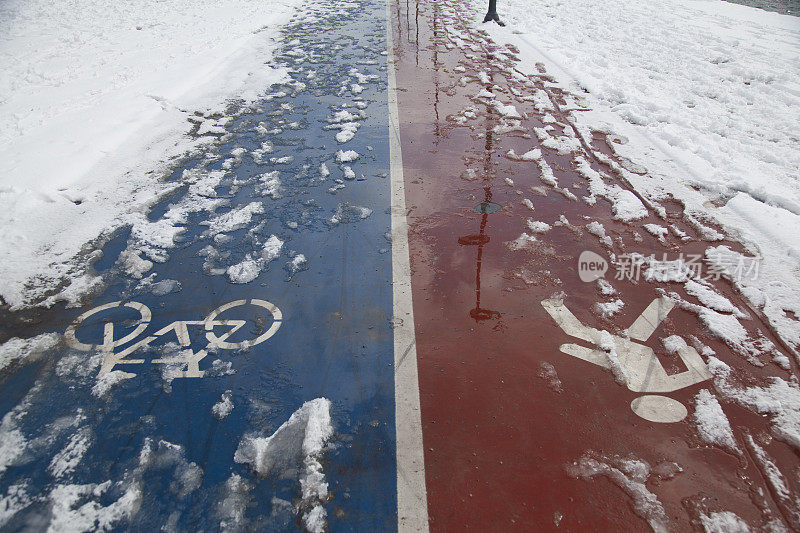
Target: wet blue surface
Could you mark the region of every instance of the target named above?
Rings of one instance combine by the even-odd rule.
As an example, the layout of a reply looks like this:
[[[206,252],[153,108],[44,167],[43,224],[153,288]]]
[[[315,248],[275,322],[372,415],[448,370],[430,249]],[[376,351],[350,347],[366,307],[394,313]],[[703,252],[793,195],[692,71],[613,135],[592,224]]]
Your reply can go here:
[[[20,455],[5,449],[7,467],[0,477],[0,494],[15,495],[19,511],[4,525],[8,530],[41,529],[53,520],[66,517],[74,525],[88,519],[92,529],[104,526],[103,516],[109,516],[108,529],[218,530],[224,522],[228,529],[299,530],[303,511],[296,464],[261,476],[247,464],[234,462],[234,454],[245,435],[269,436],[309,399],[329,398],[334,433],[320,458],[331,496],[323,502],[330,531],[380,531],[396,529],[396,510],[392,309],[387,122],[385,72],[385,5],[362,2],[318,7],[312,19],[300,19],[288,28],[277,61],[289,67],[291,82],[269,88],[269,96],[255,109],[238,115],[217,147],[201,158],[192,158],[169,178],[178,183],[215,170],[226,170],[221,182],[208,196],[228,200],[213,212],[194,212],[181,222],[185,231],[174,248],[145,247],[138,231],[123,230],[107,243],[95,270],[106,273],[108,290],[66,320],[110,301],[129,300],[146,305],[154,315],[144,334],[117,348],[116,352],[176,321],[202,321],[214,308],[238,299],[269,300],[283,312],[281,326],[270,340],[243,350],[216,350],[198,363],[206,377],[170,379],[170,372],[184,367],[152,361],[176,351],[177,335],[169,331],[128,357],[144,362],[113,367],[134,374],[103,392],[97,388],[98,351],[81,351],[64,346],[4,378],[0,407],[6,416],[2,430],[7,447],[23,450]],[[78,342],[102,343],[105,322],[113,321],[115,340],[134,330],[140,313],[126,306],[89,316],[76,331]],[[228,342],[257,338],[274,320],[264,308],[248,305],[226,311],[217,318],[248,321]],[[207,221],[255,202],[264,207],[245,224],[214,238]],[[354,139],[338,144],[329,119],[341,110],[364,114]],[[190,194],[188,184],[163,200],[145,218],[162,223]],[[233,283],[225,269],[249,259],[261,259],[258,277],[247,283]],[[156,262],[141,278],[125,274],[124,259],[131,250]],[[186,325],[194,353],[209,347],[202,323]],[[231,391],[233,411],[220,421],[211,412],[225,391]],[[262,259],[263,244],[273,235],[285,242],[279,258]],[[267,196],[261,176],[278,170],[281,192]],[[66,471],[54,465],[88,442],[86,454]],[[358,160],[339,164],[334,154],[341,149],[359,152]],[[236,474],[244,485],[235,495],[225,487]],[[297,270],[290,266],[299,253],[307,259]],[[268,140],[275,149],[253,155]],[[355,172],[354,180],[344,178],[345,164]],[[244,147],[240,163],[230,153]],[[331,172],[326,178],[319,170],[323,162]],[[276,161],[290,155],[292,162]]]

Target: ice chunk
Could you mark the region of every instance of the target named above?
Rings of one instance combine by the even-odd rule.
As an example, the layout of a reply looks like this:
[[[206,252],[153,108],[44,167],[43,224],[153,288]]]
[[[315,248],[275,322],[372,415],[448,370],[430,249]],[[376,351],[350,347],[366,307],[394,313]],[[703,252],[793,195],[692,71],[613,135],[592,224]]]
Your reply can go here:
[[[336,160],[341,163],[351,162],[357,159],[359,156],[358,152],[351,150],[346,151],[338,150],[336,153]]]
[[[260,266],[258,262],[249,257],[240,263],[230,266],[227,270],[227,275],[232,283],[243,284],[248,283],[256,279],[260,272]]]

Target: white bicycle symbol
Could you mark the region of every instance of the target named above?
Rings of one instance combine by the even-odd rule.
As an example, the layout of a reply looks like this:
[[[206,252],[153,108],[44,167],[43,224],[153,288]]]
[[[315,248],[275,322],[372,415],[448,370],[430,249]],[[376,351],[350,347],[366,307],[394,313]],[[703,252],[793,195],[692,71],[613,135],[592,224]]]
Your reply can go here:
[[[152,317],[150,309],[142,303],[117,301],[99,306],[80,315],[65,331],[65,338],[68,345],[82,351],[99,350],[102,355],[102,362],[98,377],[112,371],[118,365],[124,365],[144,363],[144,359],[126,359],[129,355],[147,346],[160,337],[174,330],[181,348],[180,354],[173,357],[153,359],[152,363],[161,363],[176,366],[172,377],[201,378],[206,372],[199,369],[199,362],[208,355],[208,349],[213,347],[228,350],[245,349],[262,343],[274,335],[282,324],[282,314],[279,308],[268,301],[257,299],[233,301],[223,305],[214,310],[202,321],[176,321],[116,353],[114,350],[136,339],[149,327]],[[136,311],[141,315],[134,330],[119,339],[114,339],[114,322],[105,322],[102,342],[97,344],[86,344],[77,339],[76,331],[87,319],[99,313],[126,306]],[[219,315],[231,309],[248,304],[265,309],[272,315],[273,321],[269,328],[254,339],[237,342],[227,342],[229,338],[246,324],[247,320],[217,320]],[[188,326],[203,326],[209,344],[206,348],[195,353],[192,349]],[[214,329],[228,326],[227,331],[218,336]],[[124,372],[125,377],[134,377],[134,373]]]

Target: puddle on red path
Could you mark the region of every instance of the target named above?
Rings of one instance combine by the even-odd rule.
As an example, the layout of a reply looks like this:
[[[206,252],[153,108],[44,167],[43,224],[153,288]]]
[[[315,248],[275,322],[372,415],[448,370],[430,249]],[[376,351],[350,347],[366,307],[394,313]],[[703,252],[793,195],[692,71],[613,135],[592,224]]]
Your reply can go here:
[[[698,438],[693,415],[696,396],[701,389],[715,390],[708,378],[673,392],[660,393],[685,406],[689,416],[677,423],[650,422],[633,413],[630,402],[644,395],[617,383],[609,370],[559,351],[563,343],[589,344],[566,335],[540,303],[561,293],[565,306],[585,325],[619,335],[664,291],[697,303],[680,284],[615,279],[613,267],[605,275],[619,294],[603,297],[597,283],[583,283],[578,274],[578,256],[586,249],[605,257],[634,253],[674,259],[722,244],[741,250],[735,242],[702,240],[702,225],[687,219],[675,201],[650,202],[647,216],[629,224],[615,219],[611,204],[600,196],[593,206],[582,199],[590,194],[587,179],[577,172],[574,157],[581,156],[612,185],[631,190],[621,173],[602,161],[609,159],[637,171],[630,162],[614,160],[610,143],[600,134],[565,155],[541,145],[533,129],[551,126],[549,136],[575,135],[568,111],[581,103],[551,86],[545,73],[525,75],[516,70],[517,50],[498,47],[471,24],[477,15],[453,1],[393,2],[392,9],[411,260],[429,510],[432,529],[593,529],[667,527],[672,531],[699,528],[702,513],[731,510],[753,526],[780,519],[793,528],[791,504],[775,496],[751,453],[739,456],[705,444]],[[739,375],[758,381],[769,375],[788,376],[763,354],[764,369],[753,365],[740,353],[707,333],[697,315],[676,306],[644,344],[653,350],[668,376],[688,371],[680,356],[667,352],[661,339],[674,334],[709,347]],[[750,434],[789,478],[797,471],[797,456],[787,445],[771,438],[766,420],[732,403],[722,402],[741,449]],[[753,340],[762,336],[782,346],[726,281],[720,279],[713,287],[750,316],[741,320]],[[550,186],[537,162],[508,157],[509,150],[521,154],[539,148],[558,183]],[[522,120],[511,120],[486,98],[475,97],[484,89],[522,114]],[[625,302],[621,312],[604,319],[593,307],[618,298]],[[611,240],[611,247],[586,229],[593,220],[602,224]],[[644,229],[644,224],[675,227],[662,241]],[[535,235],[527,225],[528,219],[550,223],[552,230]],[[630,458],[648,462],[651,468],[639,477],[632,473]],[[569,468],[581,459],[595,466],[595,476]],[[515,249],[513,243],[524,231],[537,238]],[[657,497],[664,509],[640,498],[645,488]],[[552,110],[536,110],[543,101],[525,97],[546,95]],[[673,462],[683,471],[669,473]]]

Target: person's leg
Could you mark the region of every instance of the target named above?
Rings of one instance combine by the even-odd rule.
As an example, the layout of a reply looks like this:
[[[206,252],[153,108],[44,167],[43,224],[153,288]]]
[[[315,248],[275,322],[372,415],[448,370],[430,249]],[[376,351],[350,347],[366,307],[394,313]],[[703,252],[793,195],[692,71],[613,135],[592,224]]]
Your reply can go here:
[[[489,0],[489,8],[483,22],[495,21],[501,26],[505,25],[499,18],[499,16],[496,11],[496,0]]]

